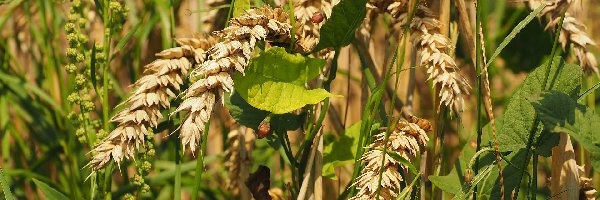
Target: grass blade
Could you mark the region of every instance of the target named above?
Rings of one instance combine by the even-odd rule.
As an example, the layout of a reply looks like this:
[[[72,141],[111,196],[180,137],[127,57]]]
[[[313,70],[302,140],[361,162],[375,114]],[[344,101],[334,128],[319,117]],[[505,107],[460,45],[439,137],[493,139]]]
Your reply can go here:
[[[45,183],[36,179],[33,179],[33,180],[35,184],[42,192],[48,200],[60,200],[69,199],[69,198],[65,196],[65,195],[53,188],[49,186]]]
[[[524,27],[536,16],[547,6],[543,3],[539,6],[533,11],[524,19],[520,22],[517,25],[511,32],[502,42],[496,50],[495,50],[493,55],[492,55],[487,63],[486,67],[490,65],[501,52]]]
[[[94,91],[98,94],[99,94],[97,90],[96,72],[96,46],[95,41],[92,47],[91,57],[90,66],[90,73],[91,73],[90,77]]]
[[[111,60],[115,58],[117,53],[120,52],[121,49],[125,47],[125,46],[130,40],[135,33],[137,33],[138,29],[141,27],[142,23],[136,23],[138,24],[134,25],[132,29],[118,42],[113,51],[113,55],[111,56]]]
[[[5,177],[2,168],[0,168],[0,185],[2,188],[3,193],[6,200],[14,200],[14,197],[10,190],[10,187],[8,186],[8,182]]]

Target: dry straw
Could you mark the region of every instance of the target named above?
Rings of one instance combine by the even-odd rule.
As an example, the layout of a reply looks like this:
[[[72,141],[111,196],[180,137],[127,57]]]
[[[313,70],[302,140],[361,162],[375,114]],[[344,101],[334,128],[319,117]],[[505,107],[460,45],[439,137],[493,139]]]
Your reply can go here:
[[[129,106],[121,111],[112,118],[110,121],[118,123],[117,127],[93,149],[93,159],[89,164],[95,171],[104,168],[112,158],[118,165],[125,159],[132,159],[140,146],[144,143],[144,137],[149,134],[148,128],[152,127],[156,128],[160,119],[163,118],[160,111],[170,107],[169,99],[176,96],[175,92],[179,91],[185,77],[192,66],[205,61],[205,51],[216,42],[215,38],[198,35],[193,36],[195,37],[179,39],[177,41],[180,47],[168,49],[156,54],[160,58],[145,66],[144,75],[131,86],[137,88],[123,103]]]
[[[439,88],[440,104],[439,106],[444,105],[456,112],[461,113],[464,108],[464,95],[468,95],[470,86],[465,78],[458,73],[459,69],[454,60],[449,54],[453,48],[449,38],[439,33],[441,25],[436,16],[426,7],[420,5],[410,25],[411,31],[411,41],[418,51],[417,56],[418,66],[426,67],[429,75],[428,79],[433,81],[434,87]]]
[[[363,155],[361,159],[365,165],[360,175],[353,184],[358,189],[358,193],[350,199],[376,199],[378,195],[377,190],[380,186],[379,199],[396,199],[400,191],[401,183],[403,179],[399,168],[406,172],[407,167],[389,155],[384,156],[385,152],[382,150],[387,147],[387,152],[394,153],[411,162],[420,152],[425,150],[428,139],[426,132],[431,130],[431,125],[429,121],[412,116],[408,121],[402,119],[396,124],[395,128],[389,135],[386,143],[386,133],[384,132],[375,136],[375,140],[369,147],[370,150]]]
[[[278,43],[289,43],[291,26],[288,21],[288,16],[283,9],[266,6],[261,8],[247,10],[246,13],[239,17],[230,19],[230,26],[222,30],[214,33],[225,40],[216,44],[207,51],[207,60],[191,72],[190,79],[193,83],[190,86],[183,94],[184,101],[172,114],[181,112],[185,112],[186,114],[180,127],[180,135],[184,148],[189,148],[192,152],[196,152],[196,147],[200,144],[201,136],[204,131],[204,126],[208,121],[211,115],[216,102],[223,99],[225,92],[231,92],[233,89],[233,84],[232,75],[236,70],[243,74],[245,69],[249,62],[257,42],[267,40]]]
[[[554,0],[550,1],[530,0],[528,6],[532,9],[537,8],[542,2],[548,5],[537,15],[546,19],[548,23],[546,28],[555,31],[560,22],[561,16],[565,13],[565,17],[563,23],[559,40],[563,48],[564,49],[571,45],[573,49],[573,52],[577,59],[580,65],[588,74],[593,72],[600,77],[600,74],[597,67],[597,61],[592,53],[589,51],[588,46],[592,46],[597,45],[588,35],[585,31],[587,29],[583,23],[568,12],[564,13],[570,7],[572,0]]]

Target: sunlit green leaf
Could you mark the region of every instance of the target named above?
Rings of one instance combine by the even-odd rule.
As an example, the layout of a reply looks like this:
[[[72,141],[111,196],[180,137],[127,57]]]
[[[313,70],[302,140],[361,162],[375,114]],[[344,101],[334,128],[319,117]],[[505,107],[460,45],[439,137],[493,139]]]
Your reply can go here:
[[[234,78],[236,90],[244,100],[254,107],[276,114],[280,114],[287,113],[300,108],[308,104],[315,104],[328,97],[333,97],[334,95],[322,89],[316,89],[310,90],[305,88],[304,84],[318,75],[325,62],[324,60],[305,57],[299,54],[288,54],[283,48],[277,47],[269,49],[253,59],[245,71],[245,75],[237,74]]]

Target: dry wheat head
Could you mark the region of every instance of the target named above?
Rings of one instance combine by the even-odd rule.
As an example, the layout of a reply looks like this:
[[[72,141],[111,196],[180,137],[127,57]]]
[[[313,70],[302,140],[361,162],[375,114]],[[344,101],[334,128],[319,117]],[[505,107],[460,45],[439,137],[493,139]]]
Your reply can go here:
[[[546,7],[538,14],[538,17],[544,17],[548,24],[545,28],[555,32],[559,24],[561,16],[565,13],[565,16],[560,34],[559,40],[563,48],[566,49],[570,45],[572,46],[574,54],[583,70],[589,74],[594,73],[600,77],[600,74],[597,67],[597,61],[593,54],[589,51],[588,46],[594,46],[597,44],[587,35],[585,25],[580,20],[576,18],[568,12],[566,12],[573,0],[556,0],[550,1],[530,0],[528,5],[531,9],[535,9],[542,3],[546,3]]]
[[[185,112],[186,114],[180,127],[180,137],[182,140],[183,148],[189,148],[193,153],[199,144],[204,130],[204,125],[209,120],[216,102],[222,100],[225,92],[231,92],[233,88],[232,74],[236,71],[244,74],[244,70],[251,58],[255,46],[258,41],[266,40],[278,43],[289,43],[291,39],[290,34],[291,26],[288,21],[288,16],[283,9],[267,6],[260,8],[247,10],[246,13],[239,17],[230,19],[230,26],[220,31],[213,33],[225,40],[216,44],[207,51],[207,60],[191,72],[190,79],[193,82],[188,89],[183,92],[183,102],[172,114],[180,112]]]
[[[396,125],[395,129],[390,133],[386,144],[385,139],[386,135],[385,131],[375,136],[375,141],[369,147],[370,150],[363,155],[361,159],[365,165],[361,172],[361,175],[357,177],[353,185],[357,187],[358,192],[355,196],[349,199],[376,199],[377,195],[377,188],[380,186],[380,194],[379,199],[396,199],[400,191],[402,177],[399,169],[407,170],[407,167],[393,158],[392,156],[386,155],[384,160],[385,151],[380,150],[387,147],[387,151],[395,153],[409,161],[413,160],[419,153],[425,149],[428,138],[425,132],[430,131],[431,125],[427,120],[421,119],[413,116],[408,121],[404,120],[400,120]],[[381,173],[381,186],[379,185],[379,179]]]
[[[89,164],[95,171],[104,168],[112,158],[118,165],[125,159],[132,159],[140,146],[144,143],[144,138],[148,133],[148,128],[152,127],[156,128],[160,119],[163,118],[160,111],[170,107],[170,98],[175,97],[175,92],[180,90],[184,78],[193,65],[204,61],[205,57],[204,51],[217,42],[215,38],[198,35],[191,38],[178,39],[179,47],[168,49],[156,54],[160,58],[145,66],[144,75],[131,86],[137,89],[122,103],[129,106],[117,114],[110,120],[118,124],[116,128],[93,149],[93,156],[92,160]]]
[[[449,54],[453,47],[448,37],[440,34],[440,23],[432,12],[427,8],[423,6],[419,6],[416,14],[410,25],[411,29],[411,43],[418,49],[417,58],[418,66],[426,67],[429,75],[428,79],[433,81],[434,87],[439,88],[440,104],[437,110],[443,104],[455,112],[460,113],[464,110],[464,96],[469,94],[470,86],[467,81],[462,75],[458,73],[460,69],[457,66],[454,60]]]

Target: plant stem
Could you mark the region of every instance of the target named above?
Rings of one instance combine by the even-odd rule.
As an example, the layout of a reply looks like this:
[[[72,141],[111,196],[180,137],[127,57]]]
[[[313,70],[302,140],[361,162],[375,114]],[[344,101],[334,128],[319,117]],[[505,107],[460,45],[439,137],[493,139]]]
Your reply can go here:
[[[182,158],[181,151],[181,141],[176,139],[175,144],[175,154],[176,164],[175,169],[174,188],[174,199],[176,200],[180,200],[181,198],[181,162]]]
[[[106,59],[105,64],[103,70],[103,96],[102,101],[103,113],[103,127],[105,131],[109,131],[109,103],[108,99],[109,93],[108,88],[110,63],[110,59]],[[103,14],[104,20],[104,43],[103,50],[105,57],[109,57],[110,53],[111,41],[111,24],[109,4],[110,0],[104,0],[104,16]]]
[[[198,154],[195,171],[194,184],[191,196],[191,199],[198,199],[198,192],[200,187],[204,166],[204,158],[206,154],[206,146],[207,138],[209,131],[211,120],[209,119],[205,126],[204,133],[202,136],[201,148],[199,153]]]

